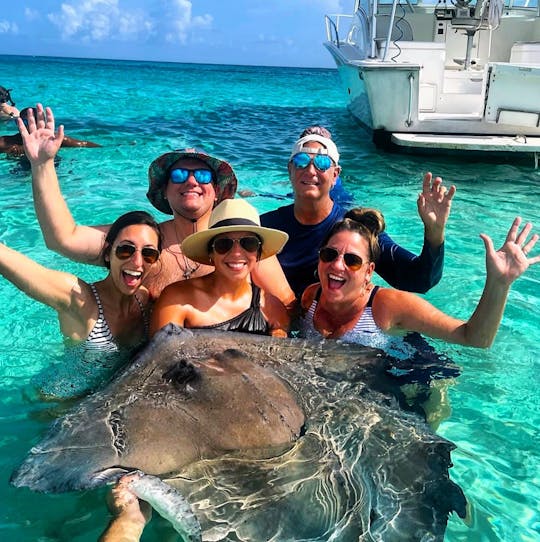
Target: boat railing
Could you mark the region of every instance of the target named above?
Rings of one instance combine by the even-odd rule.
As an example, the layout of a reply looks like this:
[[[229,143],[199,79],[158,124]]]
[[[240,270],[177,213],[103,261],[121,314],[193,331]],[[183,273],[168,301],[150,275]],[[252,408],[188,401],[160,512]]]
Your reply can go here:
[[[335,44],[339,49],[340,43],[340,28],[346,24],[341,21],[346,20],[352,22],[354,15],[338,14],[332,14],[330,15],[325,15],[326,35],[328,41]]]

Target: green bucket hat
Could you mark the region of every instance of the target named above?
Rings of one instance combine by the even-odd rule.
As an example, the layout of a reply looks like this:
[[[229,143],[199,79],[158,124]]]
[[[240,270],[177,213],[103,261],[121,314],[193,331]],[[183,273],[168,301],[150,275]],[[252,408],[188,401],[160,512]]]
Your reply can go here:
[[[215,176],[214,186],[218,203],[226,199],[234,198],[237,186],[237,178],[230,164],[224,161],[209,155],[203,151],[196,149],[190,148],[188,149],[176,150],[163,154],[152,162],[149,168],[148,174],[149,180],[149,188],[147,193],[147,197],[154,207],[163,213],[172,215],[173,213],[171,208],[163,193],[163,188],[168,181],[170,169],[173,164],[180,159],[184,158],[195,159],[199,160],[206,164],[213,172]]]

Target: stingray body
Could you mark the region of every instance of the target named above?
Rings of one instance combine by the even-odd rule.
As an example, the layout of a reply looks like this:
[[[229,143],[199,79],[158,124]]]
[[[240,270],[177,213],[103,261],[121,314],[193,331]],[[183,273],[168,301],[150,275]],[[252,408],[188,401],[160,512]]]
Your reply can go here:
[[[162,329],[140,355],[104,388],[86,399],[55,423],[12,476],[12,484],[44,492],[61,492],[97,487],[134,468],[167,479],[186,496],[201,523],[204,539],[213,540],[442,540],[449,512],[465,513],[465,500],[459,487],[448,479],[452,444],[434,434],[421,419],[400,409],[390,391],[398,386],[385,372],[385,356],[377,350],[335,342],[312,342],[209,331],[191,331],[169,325]]]

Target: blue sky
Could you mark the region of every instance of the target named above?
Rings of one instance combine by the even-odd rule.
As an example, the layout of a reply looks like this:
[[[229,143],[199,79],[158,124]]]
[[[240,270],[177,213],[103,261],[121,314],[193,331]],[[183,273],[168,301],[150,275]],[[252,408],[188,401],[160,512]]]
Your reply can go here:
[[[328,13],[350,13],[354,0],[111,0],[12,0],[5,2],[0,17],[0,53],[7,54],[47,56],[61,56],[205,63],[316,67],[334,67],[331,57],[322,44],[325,38],[324,15]]]

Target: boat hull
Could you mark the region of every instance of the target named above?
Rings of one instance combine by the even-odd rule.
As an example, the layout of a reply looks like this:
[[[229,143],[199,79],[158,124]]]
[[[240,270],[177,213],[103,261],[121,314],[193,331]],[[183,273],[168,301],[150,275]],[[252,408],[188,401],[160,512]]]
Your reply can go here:
[[[427,34],[419,40],[388,39],[383,43],[380,38],[372,38],[374,46],[370,48],[365,16],[360,8],[351,19],[351,27],[344,40],[338,39],[339,23],[328,26],[326,47],[334,59],[348,99],[348,109],[361,125],[373,134],[375,142],[415,148],[424,145],[438,145],[443,148],[496,151],[502,148],[510,152],[537,152],[540,127],[540,41],[525,43],[513,42],[519,35],[519,28],[528,28],[540,40],[540,17],[536,27],[535,17],[523,17],[507,24],[522,24],[527,26],[512,26],[515,36],[506,41],[504,50],[493,34],[482,26],[462,34],[459,42],[453,35],[470,23],[455,17],[454,10],[444,21],[432,11],[410,15],[411,35],[426,27],[425,17],[430,16],[449,35]],[[466,42],[468,47],[465,60],[458,56]],[[416,16],[423,16],[423,26],[413,24]],[[417,136],[409,138],[393,137],[401,133]],[[419,137],[423,135],[442,137]]]

